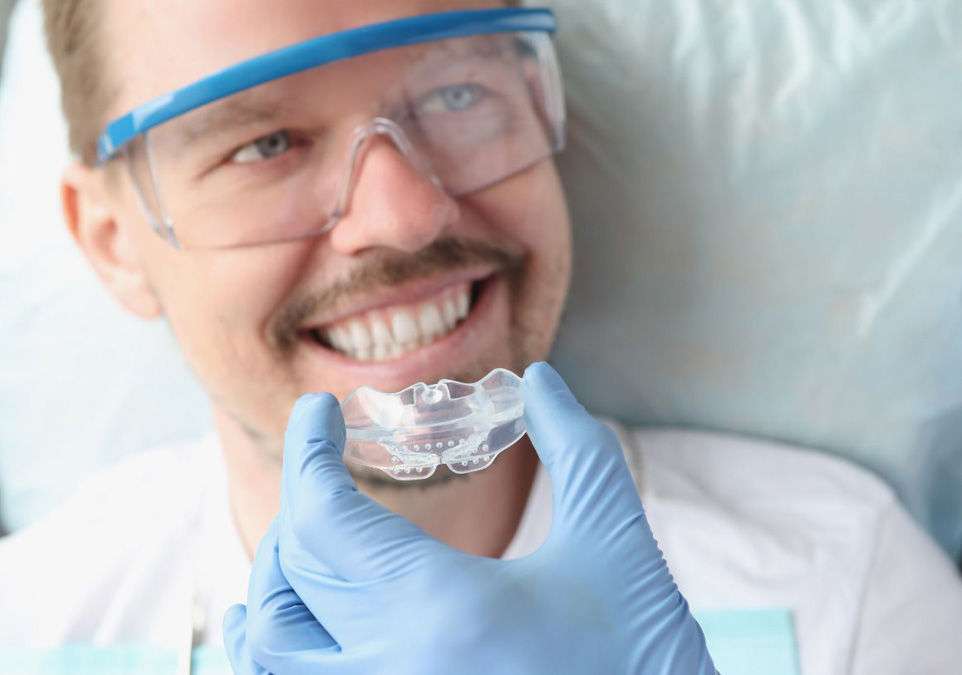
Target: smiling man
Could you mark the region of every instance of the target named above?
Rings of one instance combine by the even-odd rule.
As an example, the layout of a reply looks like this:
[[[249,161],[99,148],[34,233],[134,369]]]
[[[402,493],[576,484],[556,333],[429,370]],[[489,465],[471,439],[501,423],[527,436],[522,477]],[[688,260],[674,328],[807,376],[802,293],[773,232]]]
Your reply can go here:
[[[571,271],[571,224],[552,156],[564,146],[563,90],[550,38],[554,19],[545,11],[505,11],[495,0],[220,0],[193,2],[45,0],[47,27],[77,161],[65,174],[62,193],[69,230],[110,293],[132,313],[168,323],[194,372],[209,392],[217,436],[131,460],[93,481],[56,515],[0,544],[0,642],[47,646],[71,642],[178,645],[194,623],[199,641],[219,643],[221,616],[247,596],[253,552],[264,541],[249,591],[293,592],[270,584],[274,554],[288,577],[350,580],[394,542],[417,539],[420,569],[442,569],[434,542],[475,561],[452,576],[499,606],[472,616],[479,644],[491,639],[495,619],[520,625],[524,644],[575,645],[584,626],[520,581],[483,594],[489,579],[536,579],[546,573],[587,595],[560,594],[616,608],[624,621],[600,636],[597,650],[620,655],[608,638],[619,637],[642,662],[653,663],[645,647],[659,623],[642,589],[669,592],[690,656],[705,647],[644,523],[638,493],[685,595],[700,608],[779,608],[791,614],[805,672],[932,672],[962,659],[950,625],[962,622],[962,587],[947,562],[905,515],[888,489],[860,471],[830,458],[728,438],[678,432],[633,432],[614,425],[617,441],[571,405],[564,386],[540,369],[532,373],[530,436],[503,453],[489,469],[459,476],[442,469],[426,481],[398,482],[376,469],[351,466],[352,478],[324,452],[338,445],[338,420],[321,398],[295,405],[308,392],[329,392],[341,399],[362,384],[390,391],[447,377],[473,382],[499,366],[518,372],[548,356],[559,323]],[[380,617],[433,616],[437,628],[480,601],[412,577],[373,605]],[[335,613],[365,606],[357,596],[332,608],[326,595],[310,616],[333,611],[332,624],[374,633],[379,626]],[[367,499],[333,505],[313,498],[354,493],[354,479]],[[487,567],[499,558],[541,561],[538,567]],[[597,474],[568,466],[574,457]],[[273,528],[280,503],[288,512]]]
[[[437,45],[423,44],[364,55],[289,74],[188,111],[131,138],[100,170],[79,166],[67,174],[66,195],[73,233],[109,288],[128,309],[146,318],[166,317],[191,367],[210,392],[218,433],[228,452],[233,507],[247,548],[253,547],[266,527],[278,498],[281,439],[289,411],[300,393],[324,390],[342,398],[362,384],[390,391],[446,376],[475,381],[497,366],[517,370],[546,356],[559,319],[570,269],[570,228],[557,174],[548,158],[561,142],[560,101],[537,108],[535,95],[561,95],[538,44],[542,34],[534,34],[524,53],[503,35],[471,36]],[[468,8],[479,3],[289,3],[252,37],[248,23],[260,4],[227,19],[219,5],[152,14],[148,3],[105,5],[102,31],[116,31],[128,73],[152,73],[152,77],[125,82],[106,110],[108,118],[246,58],[326,34],[431,10]],[[364,473],[375,496],[438,536],[478,553],[499,555],[514,532],[537,463],[529,446],[521,448],[463,484],[413,492],[378,474]],[[162,47],[170,34],[183,34],[187,25],[199,35],[217,34],[198,54]],[[483,504],[497,514],[466,542],[462,535]],[[119,35],[130,25],[142,27],[137,35]],[[142,49],[148,35],[158,49]]]

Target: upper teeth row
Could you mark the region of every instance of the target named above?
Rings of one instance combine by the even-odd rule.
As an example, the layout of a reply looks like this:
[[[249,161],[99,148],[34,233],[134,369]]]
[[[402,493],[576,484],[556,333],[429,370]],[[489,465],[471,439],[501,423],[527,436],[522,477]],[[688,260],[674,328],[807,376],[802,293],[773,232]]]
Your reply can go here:
[[[325,328],[320,334],[337,350],[361,361],[396,358],[405,352],[434,341],[447,334],[468,314],[470,301],[470,284],[464,283],[444,291],[432,298],[417,305],[400,308],[381,308]]]

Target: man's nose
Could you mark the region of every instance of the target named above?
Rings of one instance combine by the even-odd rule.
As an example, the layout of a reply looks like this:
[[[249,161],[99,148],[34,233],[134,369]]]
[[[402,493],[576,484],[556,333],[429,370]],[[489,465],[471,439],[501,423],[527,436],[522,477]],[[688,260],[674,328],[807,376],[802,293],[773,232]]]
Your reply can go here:
[[[330,245],[342,255],[355,255],[369,249],[384,247],[410,253],[420,250],[437,239],[445,229],[459,219],[459,204],[420,166],[416,157],[408,156],[389,135],[376,134],[363,140],[364,147],[359,149],[353,169],[353,181],[340,220],[330,233]]]

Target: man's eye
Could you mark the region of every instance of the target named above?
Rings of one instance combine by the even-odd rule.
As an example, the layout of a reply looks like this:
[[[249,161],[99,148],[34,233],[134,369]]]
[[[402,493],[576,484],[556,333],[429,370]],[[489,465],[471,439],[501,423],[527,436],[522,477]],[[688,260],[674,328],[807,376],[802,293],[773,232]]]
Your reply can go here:
[[[290,135],[287,131],[278,131],[262,137],[236,151],[231,157],[231,161],[238,164],[243,164],[263,161],[283,154],[292,148],[292,141]]]
[[[460,112],[473,108],[483,99],[485,92],[482,87],[472,84],[459,84],[441,88],[424,97],[420,106],[420,110],[425,113]]]

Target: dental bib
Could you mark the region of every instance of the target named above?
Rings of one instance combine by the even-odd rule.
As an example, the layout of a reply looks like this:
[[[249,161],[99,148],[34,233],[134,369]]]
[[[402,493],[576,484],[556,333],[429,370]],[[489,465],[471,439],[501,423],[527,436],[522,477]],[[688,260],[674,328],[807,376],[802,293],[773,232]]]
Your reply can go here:
[[[379,469],[397,480],[424,479],[432,475],[440,463],[456,473],[463,474],[487,468],[501,452],[519,440],[525,432],[523,405],[522,379],[506,369],[496,369],[476,383],[463,383],[444,379],[433,385],[417,383],[397,393],[388,393],[366,386],[355,390],[341,404],[346,427],[345,457],[359,464]]]

